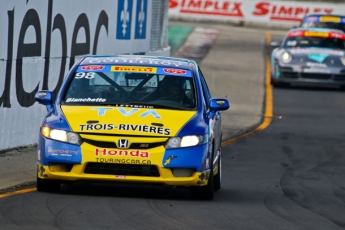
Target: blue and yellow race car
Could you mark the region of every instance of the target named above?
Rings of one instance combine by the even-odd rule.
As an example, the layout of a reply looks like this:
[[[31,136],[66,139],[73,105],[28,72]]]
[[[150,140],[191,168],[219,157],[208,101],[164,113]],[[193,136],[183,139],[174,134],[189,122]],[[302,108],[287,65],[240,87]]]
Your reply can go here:
[[[296,29],[291,29],[285,37],[282,43],[272,42],[271,46],[275,47],[271,54],[271,83],[275,86],[286,86],[295,83],[301,84],[299,83],[315,86],[320,86],[345,87],[345,33],[339,30],[315,28],[300,28]]]
[[[85,181],[147,183],[186,187],[190,188],[192,196],[212,200],[215,191],[221,188],[221,144],[222,132],[220,111],[229,109],[230,104],[226,98],[212,98],[204,76],[195,61],[176,58],[128,55],[115,55],[113,56],[87,56],[76,62],[69,72],[55,100],[51,91],[39,91],[34,98],[40,103],[46,105],[48,112],[40,129],[38,149],[37,191],[59,191],[61,183]]]
[[[313,13],[315,14],[309,14],[304,17],[301,22],[299,27],[306,28],[325,28],[341,30],[341,31],[345,32],[345,15],[322,14],[317,14]]]

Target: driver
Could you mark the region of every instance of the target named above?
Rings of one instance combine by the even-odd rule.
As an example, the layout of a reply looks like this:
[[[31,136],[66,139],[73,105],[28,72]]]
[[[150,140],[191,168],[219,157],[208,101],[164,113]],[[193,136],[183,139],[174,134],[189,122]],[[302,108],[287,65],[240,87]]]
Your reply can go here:
[[[186,88],[186,84],[185,79],[180,77],[174,76],[167,76],[161,81],[162,86],[160,90],[161,97],[160,95],[159,99],[164,100],[170,100],[178,103],[186,107],[193,107],[194,105],[193,100],[189,98],[186,94],[185,90]]]
[[[185,96],[186,96],[184,90],[184,80],[178,77],[167,77],[167,76],[163,79],[162,83],[161,94],[161,98],[165,98],[173,100],[177,102],[182,103]]]

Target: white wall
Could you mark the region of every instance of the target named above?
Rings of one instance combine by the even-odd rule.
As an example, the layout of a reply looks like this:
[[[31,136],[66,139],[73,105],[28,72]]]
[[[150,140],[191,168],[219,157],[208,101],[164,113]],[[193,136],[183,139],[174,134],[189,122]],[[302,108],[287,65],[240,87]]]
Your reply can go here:
[[[40,124],[46,113],[46,108],[34,101],[34,94],[39,90],[45,89],[58,91],[67,72],[78,56],[88,54],[97,54],[101,55],[117,53],[122,54],[156,54],[168,56],[170,52],[170,48],[165,47],[161,49],[150,50],[150,44],[152,25],[151,19],[154,14],[159,12],[152,12],[152,3],[156,4],[155,0],[72,0],[2,0],[0,10],[0,143],[0,150],[37,143]]]

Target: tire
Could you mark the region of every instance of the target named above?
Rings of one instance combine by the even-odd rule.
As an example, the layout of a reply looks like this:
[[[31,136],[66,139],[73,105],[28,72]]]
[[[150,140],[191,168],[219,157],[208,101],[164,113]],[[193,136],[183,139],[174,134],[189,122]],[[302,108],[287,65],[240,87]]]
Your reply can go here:
[[[44,192],[59,192],[60,190],[60,181],[54,180],[42,179],[37,176],[37,182],[36,187],[37,191]]]
[[[207,185],[198,187],[192,187],[190,190],[191,197],[194,199],[209,200],[213,200],[214,196],[214,178],[215,180],[213,173],[213,156],[211,159],[211,163],[209,176]]]
[[[205,186],[199,187],[195,187],[191,188],[190,193],[191,191],[191,197],[194,199],[209,200],[213,200],[214,196],[214,184],[213,169],[212,171],[211,169],[210,174],[208,181],[208,184]]]
[[[219,191],[221,188],[221,168],[222,170],[221,165],[221,146],[219,150],[220,152],[220,154],[218,160],[218,172],[214,177],[214,189],[215,191]]]

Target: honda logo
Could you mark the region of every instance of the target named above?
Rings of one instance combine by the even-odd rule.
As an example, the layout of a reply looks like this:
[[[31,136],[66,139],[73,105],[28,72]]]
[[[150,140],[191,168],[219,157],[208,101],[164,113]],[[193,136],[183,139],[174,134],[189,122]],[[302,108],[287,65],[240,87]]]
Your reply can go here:
[[[120,148],[128,148],[129,146],[129,141],[125,139],[120,139],[119,138],[117,147]]]

